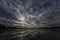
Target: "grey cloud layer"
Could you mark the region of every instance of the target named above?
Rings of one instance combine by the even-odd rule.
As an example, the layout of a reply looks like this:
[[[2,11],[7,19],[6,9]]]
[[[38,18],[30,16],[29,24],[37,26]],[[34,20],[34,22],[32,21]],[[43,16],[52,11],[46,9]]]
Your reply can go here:
[[[60,0],[0,0],[0,17],[2,17],[2,18],[6,18],[6,21],[8,18],[9,20],[15,20],[15,21],[18,21],[20,16],[21,17],[21,14],[23,16],[26,17],[27,20],[29,20],[29,21],[35,21],[35,22],[39,22],[40,23],[41,20],[46,21],[48,23],[48,22],[51,22],[51,24],[54,18],[53,18],[53,16],[51,16],[51,11],[53,14],[54,12],[52,12],[52,11],[56,11],[56,10],[59,11],[60,10]],[[41,14],[45,12],[45,14],[41,17],[40,16]],[[46,12],[45,11],[46,11]],[[60,15],[60,14],[59,15]],[[1,20],[1,19],[0,20]],[[3,20],[3,19],[2,20]]]

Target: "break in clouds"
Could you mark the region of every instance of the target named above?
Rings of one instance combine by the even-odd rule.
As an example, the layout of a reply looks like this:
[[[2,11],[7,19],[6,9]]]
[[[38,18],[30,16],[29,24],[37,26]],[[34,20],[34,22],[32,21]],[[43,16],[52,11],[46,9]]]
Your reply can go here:
[[[14,25],[26,27],[45,27],[46,25],[55,24],[59,24],[60,23],[59,19],[60,21],[60,15],[59,17],[60,13],[59,11],[60,9],[60,1],[59,3],[60,0],[0,0],[0,22],[1,24],[5,24],[8,23],[9,25],[13,24]]]

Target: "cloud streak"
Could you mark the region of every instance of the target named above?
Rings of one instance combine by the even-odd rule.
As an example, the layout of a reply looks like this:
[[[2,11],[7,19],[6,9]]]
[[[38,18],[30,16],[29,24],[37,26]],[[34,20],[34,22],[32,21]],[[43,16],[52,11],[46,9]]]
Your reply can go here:
[[[35,27],[36,25],[36,27],[40,26],[41,22],[44,23],[44,22],[48,23],[49,22],[45,21],[46,20],[46,16],[47,18],[51,11],[52,12],[54,10],[59,10],[59,5],[60,3],[58,1],[60,0],[52,1],[54,0],[48,0],[50,1],[46,0],[41,1],[43,0],[10,0],[12,1],[8,0],[0,0],[0,20],[2,20],[3,24],[4,22],[3,21],[10,23],[8,22],[10,22],[14,23],[12,22],[17,23],[17,25],[26,27],[30,26],[28,27]],[[57,1],[57,3],[55,2]],[[6,21],[6,20],[7,20],[8,21]],[[39,25],[38,26],[38,24],[39,24]]]

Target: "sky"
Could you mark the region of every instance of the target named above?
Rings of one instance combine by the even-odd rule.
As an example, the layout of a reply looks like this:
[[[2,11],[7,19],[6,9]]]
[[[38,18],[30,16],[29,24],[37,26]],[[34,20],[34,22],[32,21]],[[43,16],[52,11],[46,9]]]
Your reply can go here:
[[[32,27],[40,27],[40,26],[44,27],[45,25],[44,26],[41,24],[45,24],[44,23],[48,25],[48,24],[52,24],[56,23],[56,24],[60,23],[59,19],[60,21],[60,12],[59,14],[60,6],[60,0],[0,0],[0,24],[4,24],[8,25],[6,24],[10,25],[8,24],[13,25],[11,24],[25,27],[29,27],[27,26]]]

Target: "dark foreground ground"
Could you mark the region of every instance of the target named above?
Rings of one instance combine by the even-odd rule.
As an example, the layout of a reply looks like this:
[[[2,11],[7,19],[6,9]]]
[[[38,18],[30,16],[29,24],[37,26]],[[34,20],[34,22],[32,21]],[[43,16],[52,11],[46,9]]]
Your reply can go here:
[[[0,25],[0,40],[60,40],[60,28],[59,27],[55,27],[51,28],[53,27],[49,28],[45,28],[35,29],[37,28],[33,29],[24,29],[11,27],[6,27],[2,25]]]

